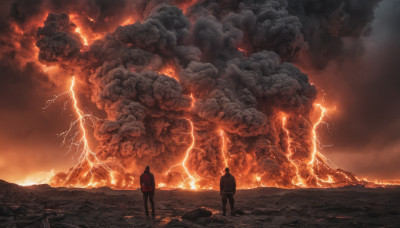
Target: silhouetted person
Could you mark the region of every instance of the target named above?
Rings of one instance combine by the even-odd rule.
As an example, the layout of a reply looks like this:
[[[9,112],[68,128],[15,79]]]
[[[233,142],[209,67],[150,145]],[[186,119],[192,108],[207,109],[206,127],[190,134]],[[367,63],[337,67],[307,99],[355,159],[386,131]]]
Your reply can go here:
[[[229,202],[231,209],[231,215],[234,215],[234,196],[236,192],[236,182],[234,176],[230,175],[229,168],[225,168],[225,175],[221,177],[220,182],[220,194],[222,198],[223,214],[225,217],[226,213],[226,208],[227,200],[229,200]]]
[[[153,197],[154,197],[155,185],[155,181],[154,176],[150,171],[150,167],[148,166],[147,165],[144,172],[140,177],[140,182],[141,190],[143,194],[144,205],[146,214],[146,216],[149,216],[149,214],[147,202],[148,198],[151,204],[152,212],[152,216],[155,216],[155,211]]]

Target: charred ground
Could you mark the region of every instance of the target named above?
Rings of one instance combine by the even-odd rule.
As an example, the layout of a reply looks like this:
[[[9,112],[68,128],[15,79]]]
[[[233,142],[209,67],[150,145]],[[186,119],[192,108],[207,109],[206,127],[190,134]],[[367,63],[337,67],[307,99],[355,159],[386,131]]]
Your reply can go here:
[[[237,208],[244,214],[234,217],[229,216],[223,217],[220,213],[220,199],[217,191],[156,190],[156,202],[157,216],[153,219],[146,219],[142,207],[141,191],[113,190],[109,188],[83,189],[52,188],[47,185],[41,185],[30,187],[24,187],[0,181],[0,227],[164,227],[198,227],[202,226],[217,227],[369,227],[400,227],[400,187],[393,187],[372,189],[361,186],[353,186],[331,189],[305,189],[291,190],[275,188],[262,188],[247,190],[239,190],[237,194]],[[194,221],[183,220],[182,215],[199,207],[204,207],[212,212],[212,217],[199,218]]]

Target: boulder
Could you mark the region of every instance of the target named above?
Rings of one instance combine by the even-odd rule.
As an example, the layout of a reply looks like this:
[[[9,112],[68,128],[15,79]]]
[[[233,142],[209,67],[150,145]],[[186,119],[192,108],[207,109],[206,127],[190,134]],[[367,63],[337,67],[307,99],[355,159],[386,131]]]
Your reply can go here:
[[[167,226],[165,227],[178,227],[189,228],[194,226],[183,221],[181,221],[178,219],[173,219],[165,225]]]
[[[196,219],[195,223],[203,226],[207,226],[209,223],[213,222],[213,219],[210,217],[200,217]]]
[[[183,219],[189,220],[194,222],[195,221],[199,218],[204,217],[210,217],[212,216],[212,212],[204,208],[199,208],[192,211],[186,213],[182,216],[182,220]]]
[[[1,206],[0,207],[0,216],[6,217],[10,217],[14,216],[14,212],[11,207],[3,205]]]
[[[245,212],[239,209],[236,209],[234,212],[235,215],[239,215],[240,216],[245,215]]]

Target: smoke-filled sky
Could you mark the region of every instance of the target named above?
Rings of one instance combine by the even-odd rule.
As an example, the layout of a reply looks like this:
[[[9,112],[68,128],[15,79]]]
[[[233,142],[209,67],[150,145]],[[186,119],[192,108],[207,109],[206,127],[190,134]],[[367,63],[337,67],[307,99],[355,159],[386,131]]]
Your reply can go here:
[[[398,26],[400,19],[400,2],[395,0],[287,0],[272,0],[270,6],[273,10],[251,14],[254,10],[251,1],[243,1],[247,8],[232,16],[226,15],[225,8],[234,11],[241,1],[201,1],[186,10],[187,18],[208,18],[198,20],[190,32],[188,22],[177,14],[157,14],[151,19],[169,21],[163,17],[176,16],[169,26],[166,22],[164,26],[173,28],[178,44],[188,33],[192,34],[189,41],[201,50],[201,62],[211,62],[218,68],[225,65],[224,60],[238,67],[237,71],[257,67],[253,62],[276,58],[268,54],[261,54],[241,63],[236,59],[224,55],[237,55],[228,48],[239,43],[250,53],[266,50],[276,52],[282,61],[288,61],[303,71],[318,90],[318,100],[323,96],[327,106],[337,106],[328,119],[329,127],[319,128],[322,143],[326,145],[322,151],[334,165],[362,177],[385,179],[400,179],[400,173],[400,94],[400,30]],[[46,1],[10,0],[0,2],[0,54],[0,178],[9,181],[20,181],[35,173],[51,171],[66,171],[75,163],[77,155],[68,151],[58,134],[68,129],[70,122],[75,118],[67,99],[62,98],[44,110],[47,101],[55,95],[68,89],[68,80],[47,75],[29,53],[37,47],[30,47],[30,40],[37,33],[44,39],[36,44],[41,50],[41,62],[64,61],[71,65],[81,65],[79,61],[97,53],[108,54],[107,49],[115,39],[124,43],[143,47],[143,53],[131,53],[131,57],[156,50],[164,56],[173,55],[162,47],[173,48],[175,56],[184,53],[188,56],[176,57],[182,62],[196,60],[197,51],[184,45],[174,45],[168,32],[163,38],[165,43],[155,47],[139,42],[142,38],[130,34],[151,33],[143,27],[118,27],[132,14],[149,13],[134,7],[143,7],[143,2],[122,0],[114,1],[99,0],[79,1]],[[96,24],[92,25],[92,30],[98,32],[110,31],[114,34],[106,42],[95,45],[87,55],[77,57],[78,43],[71,38],[69,45],[77,47],[54,58],[54,53],[43,51],[49,47],[46,37],[50,37],[51,21],[62,20],[56,17],[46,19],[50,22],[44,27],[43,18],[39,18],[43,12],[64,13],[81,12],[95,18]],[[207,77],[199,73],[198,78],[184,85],[185,90],[210,92],[206,89],[213,80],[216,69],[206,64],[184,63],[187,67],[180,76],[183,80],[196,72],[204,71]],[[96,110],[94,102],[101,103],[111,117],[118,107],[106,107],[111,99],[102,93],[101,100],[91,97],[83,88],[79,95],[80,104],[87,111],[102,114]],[[171,110],[180,112],[183,107],[190,106],[190,100],[181,94],[171,96],[179,100],[177,104],[167,99],[165,105]],[[29,35],[17,42],[10,31],[16,23]],[[251,27],[255,16],[259,21],[264,17],[274,19],[274,27],[266,22],[256,28]],[[311,99],[314,95],[308,87],[295,93]],[[237,32],[237,25],[255,30],[250,34]],[[162,83],[175,86],[171,81],[154,76],[150,76]],[[252,135],[258,129],[243,126],[243,131],[249,131],[246,136]],[[278,71],[294,71],[291,66],[283,65]],[[31,25],[29,21],[40,21],[41,30]],[[100,60],[106,62],[112,62],[113,54]],[[149,58],[155,69],[157,61],[149,54]],[[100,81],[94,90],[104,90]],[[184,1],[170,1],[185,7]],[[64,71],[75,71],[64,64]],[[132,109],[140,111],[142,107],[132,105]],[[136,134],[126,126],[128,134]],[[222,28],[215,21],[224,21]],[[228,123],[224,123],[227,129],[233,132]],[[210,115],[204,109],[202,117]],[[96,145],[96,140],[92,137],[92,146]],[[163,1],[150,1],[149,5]],[[306,101],[298,106],[308,106]],[[198,96],[207,96],[198,92]],[[240,96],[247,96],[244,91]],[[102,129],[109,127],[106,123]],[[143,77],[139,74],[133,77]],[[220,29],[226,33],[219,33]]]

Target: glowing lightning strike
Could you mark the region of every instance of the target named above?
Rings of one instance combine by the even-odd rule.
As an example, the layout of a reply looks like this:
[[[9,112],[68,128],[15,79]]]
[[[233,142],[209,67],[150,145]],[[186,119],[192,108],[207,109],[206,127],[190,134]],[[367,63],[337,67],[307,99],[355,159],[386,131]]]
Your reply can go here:
[[[223,156],[225,167],[223,168],[228,167],[228,162],[226,156],[226,141],[224,132],[221,128],[220,131],[220,135],[222,139],[222,141],[221,152]],[[224,173],[222,169],[221,171],[222,175]]]
[[[185,170],[188,176],[189,177],[185,180],[190,179],[190,181],[191,179],[190,184],[191,189],[195,189],[197,188],[195,184],[196,184],[196,180],[190,173],[186,167],[186,162],[192,149],[193,149],[195,142],[194,127],[193,122],[189,119],[185,119],[189,121],[191,128],[191,133],[192,142],[188,149],[187,149],[185,158],[184,159],[182,162],[182,166]]]
[[[282,127],[284,130],[286,134],[288,142],[288,144],[287,148],[288,152],[287,156],[286,156],[288,160],[295,168],[296,175],[297,181],[296,183],[293,183],[293,179],[292,182],[293,184],[299,186],[306,186],[306,185],[303,179],[299,174],[299,169],[296,163],[292,160],[293,152],[291,148],[292,139],[291,139],[289,130],[288,130],[286,126],[287,120],[285,115],[282,119]]]
[[[79,109],[77,100],[74,89],[75,83],[75,77],[73,76],[69,91],[69,95],[70,94],[73,101],[73,106],[76,113],[78,117],[78,119],[71,123],[70,127],[67,131],[62,133],[64,137],[64,143],[66,138],[70,133],[73,127],[78,123],[82,135],[78,142],[71,142],[78,148],[82,148],[82,152],[79,158],[79,161],[72,169],[65,180],[68,181],[71,175],[75,169],[82,166],[85,161],[89,166],[89,170],[84,176],[86,177],[91,171],[93,167],[100,165],[105,168],[112,180],[114,180],[113,173],[110,168],[99,160],[94,152],[90,148],[86,135],[87,135],[85,127],[85,118],[89,118],[93,121],[94,117],[88,114],[84,114],[82,110]],[[97,183],[93,183],[92,176],[89,183],[84,185],[89,187],[96,186]],[[76,133],[72,140],[76,137],[78,133]]]
[[[182,181],[184,182],[179,186],[182,188],[184,188],[184,183],[188,180],[190,180],[189,185],[190,185],[190,189],[197,189],[196,183],[197,181],[197,179],[191,174],[186,166],[186,162],[190,155],[190,153],[194,147],[195,143],[194,126],[193,122],[189,119],[185,118],[190,124],[191,128],[191,132],[190,133],[192,141],[190,145],[187,150],[186,149],[184,160],[183,158],[182,163],[179,163],[170,167],[168,171],[166,171],[166,175],[171,172],[171,169],[177,166],[182,166],[186,173],[188,177]]]
[[[88,41],[86,37],[81,33],[81,30],[78,26],[75,30],[75,32],[77,32],[81,37],[83,39],[85,47],[86,46],[88,46]]]
[[[318,157],[324,161],[326,161],[326,159],[318,150],[319,139],[316,131],[318,127],[322,122],[323,124],[323,118],[326,116],[329,109],[324,107],[320,104],[316,104],[316,105],[319,109],[320,107],[321,113],[317,121],[313,126],[312,130],[312,134],[313,148],[310,160],[308,163],[309,170],[311,174],[311,177],[313,177],[317,180],[316,184],[321,187],[323,186],[318,182],[330,183],[334,182],[331,175],[327,175],[328,179],[326,180],[320,179],[315,173],[315,165],[318,165],[318,159],[315,158]],[[321,165],[326,166],[325,162]]]
[[[74,109],[78,116],[79,123],[81,130],[82,134],[82,138],[81,139],[83,143],[83,149],[86,159],[89,154],[94,154],[91,150],[89,146],[88,142],[86,138],[86,130],[84,126],[83,117],[84,119],[84,113],[79,109],[77,105],[77,101],[74,90],[75,81],[75,77],[73,77],[70,88],[70,92],[73,100]]]
[[[189,185],[190,185],[190,189],[197,189],[196,183],[197,181],[197,179],[191,174],[186,166],[186,162],[190,155],[190,153],[194,147],[196,139],[195,138],[194,129],[194,125],[192,121],[190,119],[186,118],[184,119],[187,120],[189,122],[191,129],[190,133],[192,141],[190,145],[187,150],[186,149],[184,160],[183,158],[182,163],[171,166],[167,172],[164,174],[167,174],[171,172],[171,169],[177,166],[182,166],[186,173],[188,177],[187,178],[183,180],[183,183],[179,186],[182,188],[184,188],[184,183],[188,180],[190,180]],[[191,107],[193,108],[195,100],[192,94],[191,93],[192,103]]]
[[[320,155],[320,154],[317,147],[317,143],[319,143],[319,141],[316,130],[320,124],[321,124],[324,117],[328,111],[328,109],[324,107],[320,104],[317,104],[315,105],[321,109],[321,113],[319,118],[317,122],[313,125],[312,132],[313,146],[313,150],[311,156],[311,158],[308,164],[308,165],[312,165],[314,163],[316,155]]]

